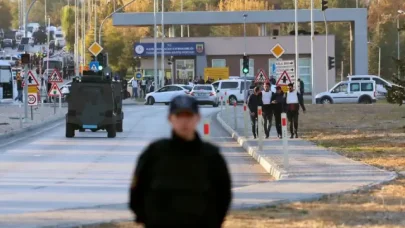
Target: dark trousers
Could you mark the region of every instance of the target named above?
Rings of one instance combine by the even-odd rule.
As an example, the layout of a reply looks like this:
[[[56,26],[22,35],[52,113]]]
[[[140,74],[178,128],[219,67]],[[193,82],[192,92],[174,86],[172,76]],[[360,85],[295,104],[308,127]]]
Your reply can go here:
[[[263,105],[263,118],[264,132],[267,138],[268,137],[269,137],[270,132],[272,123],[273,111],[272,107],[269,105]]]
[[[251,114],[250,119],[251,117],[252,132],[254,136],[254,137],[258,136],[258,116],[256,115],[252,116]]]
[[[290,133],[293,134],[297,134],[298,128],[298,118],[299,114],[298,110],[296,111],[287,111],[287,117],[290,124]]]
[[[281,136],[282,134],[281,116],[281,112],[282,114],[281,110],[274,110],[275,123],[278,136]]]

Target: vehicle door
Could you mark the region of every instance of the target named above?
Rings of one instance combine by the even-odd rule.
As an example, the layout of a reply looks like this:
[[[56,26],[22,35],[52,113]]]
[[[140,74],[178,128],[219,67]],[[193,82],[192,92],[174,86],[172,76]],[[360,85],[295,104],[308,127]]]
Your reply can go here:
[[[169,85],[168,87],[167,85],[167,90],[162,93],[161,92],[161,97],[162,101],[160,101],[166,103],[171,101],[176,95],[180,95],[182,92],[184,95],[184,90],[180,87],[179,86]]]
[[[170,94],[170,98],[169,102],[170,101],[175,97],[179,95],[185,95],[189,94],[189,88],[191,91],[191,87],[187,86],[171,86],[170,90],[169,88]]]
[[[334,103],[347,103],[347,97],[349,96],[348,91],[348,83],[344,82],[339,84],[333,89],[332,89],[330,94],[332,98]]]
[[[344,103],[358,103],[359,98],[362,94],[360,87],[360,81],[358,82],[353,82],[349,83],[349,93],[346,99],[347,99],[347,102]]]
[[[361,84],[361,93],[364,94],[368,94],[373,98],[375,98],[374,91],[374,87],[373,83],[369,82],[364,82],[362,83]]]
[[[165,86],[163,87],[152,94],[152,95],[155,100],[155,102],[164,102],[165,98],[163,98],[167,95],[169,87],[170,86]]]
[[[387,84],[389,83],[387,83],[382,80],[378,78],[373,78],[373,79],[376,83],[376,92],[377,98],[384,98],[386,96],[387,92],[387,91],[386,87],[390,86]]]
[[[238,88],[240,83],[237,81],[224,81],[220,83],[222,84],[221,85],[219,89],[220,91],[220,95],[224,97],[224,101],[225,99],[225,97],[230,96],[232,95],[236,97],[240,92]],[[226,96],[225,94],[226,92]]]

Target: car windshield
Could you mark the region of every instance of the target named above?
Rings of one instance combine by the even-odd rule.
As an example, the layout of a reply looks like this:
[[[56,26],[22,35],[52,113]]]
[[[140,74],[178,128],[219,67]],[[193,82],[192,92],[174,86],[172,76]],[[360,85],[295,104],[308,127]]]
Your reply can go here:
[[[181,87],[190,91],[192,90],[192,87],[190,86],[181,86]]]
[[[210,86],[194,86],[193,90],[202,90],[211,91],[212,89],[212,87]]]

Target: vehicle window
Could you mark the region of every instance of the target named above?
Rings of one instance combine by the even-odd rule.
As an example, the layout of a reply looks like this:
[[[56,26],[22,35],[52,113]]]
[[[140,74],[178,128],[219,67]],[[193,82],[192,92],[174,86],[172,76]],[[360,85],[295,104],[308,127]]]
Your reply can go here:
[[[222,82],[221,89],[234,89],[238,88],[238,82]]]
[[[352,81],[367,80],[370,80],[370,78],[358,77],[355,78],[351,78]]]
[[[158,92],[167,92],[169,88],[168,87],[167,85],[166,87],[164,87],[158,90]]]
[[[352,92],[356,92],[360,91],[360,84],[358,83],[351,83],[350,86],[350,91]]]
[[[336,93],[347,92],[347,87],[349,86],[345,83],[344,83],[342,84],[341,84],[333,90],[333,93]]]
[[[388,84],[386,83],[385,82],[378,78],[373,78],[373,80],[377,83],[375,84],[385,86]]]
[[[175,91],[179,91],[183,90],[181,87],[177,86],[168,86],[168,92]]]
[[[211,85],[214,86],[215,90],[218,90],[219,84],[219,82],[216,82]]]
[[[373,84],[371,83],[361,83],[361,91],[373,91]]]
[[[247,81],[247,87],[246,87],[248,91],[250,89],[251,83],[250,81]],[[241,89],[244,90],[245,88],[245,83],[243,80],[241,83]]]
[[[192,87],[190,86],[180,86],[183,88],[188,90],[189,91],[193,90],[192,89]]]
[[[212,89],[212,87],[210,86],[194,86],[194,88],[192,89],[197,90],[202,90],[211,91]]]

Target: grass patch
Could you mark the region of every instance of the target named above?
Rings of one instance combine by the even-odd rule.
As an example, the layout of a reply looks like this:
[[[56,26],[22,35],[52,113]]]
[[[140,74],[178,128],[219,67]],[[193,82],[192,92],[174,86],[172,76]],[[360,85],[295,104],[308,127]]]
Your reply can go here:
[[[300,131],[304,138],[312,141],[317,144],[331,149],[347,157],[389,170],[400,171],[405,170],[405,108],[387,104],[361,105],[350,104],[352,105],[307,105],[307,114],[300,114]],[[293,203],[249,210],[235,211],[231,212],[223,226],[226,228],[341,228],[365,227],[370,228],[394,228],[405,227],[405,176],[387,184],[370,189],[353,193],[326,196],[317,201],[298,203]],[[115,224],[108,224],[92,227],[131,228],[137,228],[142,226],[136,226],[131,222]]]

